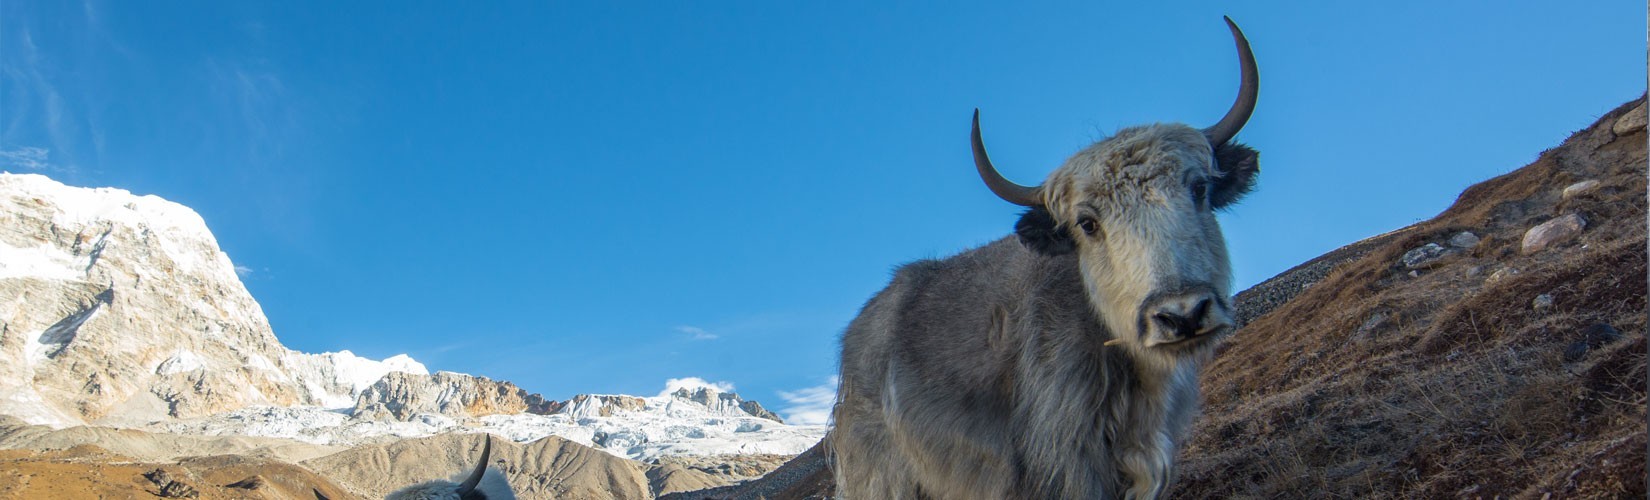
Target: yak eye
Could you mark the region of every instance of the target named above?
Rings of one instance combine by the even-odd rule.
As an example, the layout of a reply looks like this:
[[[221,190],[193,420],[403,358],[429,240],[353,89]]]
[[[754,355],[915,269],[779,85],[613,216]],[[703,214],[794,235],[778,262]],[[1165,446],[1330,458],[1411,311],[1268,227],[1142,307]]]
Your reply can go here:
[[[1085,217],[1079,220],[1078,226],[1085,234],[1092,235],[1099,229],[1097,223],[1094,219]]]
[[[1209,193],[1208,182],[1203,180],[1197,180],[1192,183],[1190,187],[1191,196],[1194,202],[1200,205],[1205,203]]]

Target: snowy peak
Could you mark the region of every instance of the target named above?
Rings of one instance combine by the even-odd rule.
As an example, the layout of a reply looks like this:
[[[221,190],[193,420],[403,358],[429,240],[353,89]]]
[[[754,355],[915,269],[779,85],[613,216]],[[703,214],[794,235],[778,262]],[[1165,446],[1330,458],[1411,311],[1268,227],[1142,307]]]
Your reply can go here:
[[[28,422],[62,427],[97,422],[115,425],[208,415],[256,405],[351,407],[357,395],[389,371],[428,373],[420,363],[400,355],[379,363],[346,352],[315,355],[292,351],[280,345],[260,307],[240,280],[235,268],[199,215],[187,207],[153,196],[139,196],[121,189],[69,187],[40,175],[0,174],[0,333],[0,413],[16,415]]]
[[[710,387],[700,387],[695,389],[680,388],[670,394],[670,400],[692,403],[703,407],[708,411],[714,414],[732,416],[751,416],[783,423],[783,419],[777,415],[763,408],[758,402],[751,400],[743,400],[737,393],[729,392],[724,393]]]

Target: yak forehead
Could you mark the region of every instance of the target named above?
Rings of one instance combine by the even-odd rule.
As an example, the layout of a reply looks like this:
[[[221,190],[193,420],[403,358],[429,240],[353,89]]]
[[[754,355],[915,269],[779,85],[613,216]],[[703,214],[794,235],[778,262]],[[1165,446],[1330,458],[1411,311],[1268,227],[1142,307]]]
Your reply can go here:
[[[1144,202],[1164,203],[1163,189],[1183,185],[1196,176],[1207,177],[1215,175],[1211,161],[1211,147],[1201,131],[1182,124],[1155,124],[1127,128],[1078,152],[1050,175],[1045,184],[1047,206],[1062,220],[1072,221],[1079,204],[1090,203],[1111,212]]]

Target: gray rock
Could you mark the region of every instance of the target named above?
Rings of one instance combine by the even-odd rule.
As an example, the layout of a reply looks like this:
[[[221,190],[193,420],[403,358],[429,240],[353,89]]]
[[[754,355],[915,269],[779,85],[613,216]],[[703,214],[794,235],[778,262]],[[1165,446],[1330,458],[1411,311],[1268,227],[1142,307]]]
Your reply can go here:
[[[1579,235],[1586,226],[1586,222],[1579,214],[1570,214],[1545,222],[1530,229],[1526,232],[1521,245],[1523,254],[1531,254],[1572,239]]]
[[[1463,231],[1451,237],[1448,241],[1449,245],[1453,247],[1465,249],[1476,247],[1481,241],[1480,237],[1469,231]]]
[[[1617,135],[1625,135],[1645,129],[1647,123],[1646,108],[1645,104],[1641,104],[1619,118],[1612,126],[1612,131]]]
[[[1369,317],[1359,326],[1355,332],[1356,336],[1362,338],[1370,337],[1372,332],[1383,325],[1387,321],[1387,316],[1380,312],[1376,312]]]
[[[1486,284],[1492,284],[1517,275],[1521,272],[1515,268],[1507,267],[1496,270],[1486,280]]]
[[[1574,362],[1580,360],[1585,356],[1589,349],[1587,342],[1583,341],[1576,341],[1569,344],[1566,348],[1563,354],[1563,358],[1565,362]]]
[[[1483,272],[1485,266],[1472,266],[1465,271],[1465,275],[1468,277],[1475,277]]]
[[[1407,252],[1401,257],[1401,261],[1406,268],[1415,269],[1429,266],[1450,253],[1451,251],[1435,243],[1429,243],[1423,246],[1412,249]]]
[[[1608,324],[1602,323],[1596,323],[1584,329],[1583,333],[1584,341],[1591,347],[1599,347],[1623,338],[1621,332]]]
[[[1602,185],[1598,180],[1586,180],[1569,185],[1562,190],[1562,199],[1568,200],[1578,196],[1584,195],[1596,190]]]
[[[1538,311],[1544,311],[1553,307],[1554,303],[1554,298],[1549,294],[1541,294],[1532,299],[1532,307]]]
[[[1620,339],[1622,335],[1619,330],[1605,323],[1596,323],[1589,326],[1582,331],[1581,338],[1572,342],[1567,346],[1563,356],[1564,362],[1573,362],[1581,360],[1591,349],[1595,349]]]

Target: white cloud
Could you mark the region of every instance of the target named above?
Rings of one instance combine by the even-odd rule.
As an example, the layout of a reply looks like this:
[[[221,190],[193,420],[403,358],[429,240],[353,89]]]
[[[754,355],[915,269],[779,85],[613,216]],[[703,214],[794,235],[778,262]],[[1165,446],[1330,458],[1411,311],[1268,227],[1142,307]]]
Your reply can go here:
[[[19,168],[24,170],[57,172],[64,171],[49,161],[50,151],[45,148],[29,146],[9,147],[0,146],[0,167],[10,167]]]
[[[734,391],[735,387],[732,383],[723,381],[714,382],[710,382],[698,377],[686,377],[682,378],[673,378],[666,381],[666,389],[660,393],[657,397],[667,397],[672,393],[680,389],[685,389],[692,391],[701,388],[708,388],[716,391],[725,393]]]
[[[674,329],[680,333],[687,335],[691,340],[713,340],[720,337],[699,327],[689,326],[679,326]]]
[[[240,265],[235,265],[233,269],[238,276],[244,278],[252,274],[255,271],[251,268],[246,266]]]
[[[793,391],[779,391],[779,395],[788,406],[780,410],[787,423],[798,425],[826,425],[829,421],[831,412],[836,400],[836,394],[840,380],[839,376],[831,376],[825,384]]]

